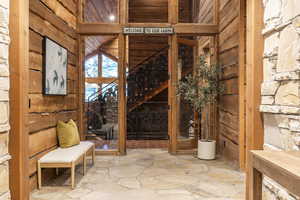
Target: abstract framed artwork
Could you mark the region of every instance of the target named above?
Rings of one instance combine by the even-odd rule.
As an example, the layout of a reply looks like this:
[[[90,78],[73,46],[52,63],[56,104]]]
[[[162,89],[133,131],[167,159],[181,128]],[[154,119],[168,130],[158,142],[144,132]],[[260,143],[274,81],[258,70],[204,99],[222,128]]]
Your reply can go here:
[[[60,95],[64,96],[67,95],[67,75],[68,57],[68,53],[67,49],[62,46],[49,38],[48,37],[44,37],[43,46],[43,94],[46,95]]]

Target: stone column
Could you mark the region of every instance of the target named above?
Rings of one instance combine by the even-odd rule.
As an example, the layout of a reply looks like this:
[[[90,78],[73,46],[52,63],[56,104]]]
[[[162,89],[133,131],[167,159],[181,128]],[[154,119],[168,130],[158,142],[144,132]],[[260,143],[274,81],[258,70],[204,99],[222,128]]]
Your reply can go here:
[[[300,150],[300,4],[299,0],[263,0],[265,11],[264,19],[265,25],[263,32],[265,39],[265,46],[263,59],[264,63],[264,80],[261,89],[262,100],[260,109],[264,114],[265,149],[282,150]],[[290,199],[288,200],[298,199],[273,181],[266,177],[264,182],[267,199]]]
[[[0,200],[10,199],[9,184],[9,175],[8,160],[10,159],[10,155],[8,153],[8,148],[9,128],[10,130],[9,121],[9,65],[8,61],[9,43],[9,32],[8,28],[9,18],[9,0],[1,0],[0,3]]]

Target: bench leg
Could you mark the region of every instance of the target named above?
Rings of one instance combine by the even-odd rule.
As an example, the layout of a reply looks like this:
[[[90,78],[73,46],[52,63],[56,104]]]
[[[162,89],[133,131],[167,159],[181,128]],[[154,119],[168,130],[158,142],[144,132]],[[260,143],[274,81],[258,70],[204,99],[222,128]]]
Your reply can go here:
[[[75,164],[73,161],[71,169],[71,184],[73,190],[75,187]]]
[[[250,153],[249,158],[249,170],[248,174],[249,180],[247,191],[248,196],[247,200],[262,200],[262,188],[263,176],[261,172],[255,168],[254,163],[254,157],[252,153]]]
[[[92,149],[92,160],[94,166],[95,164],[95,144]]]
[[[41,171],[41,167],[39,161],[38,163],[38,187],[40,190],[42,186],[42,182]]]
[[[56,176],[60,175],[59,174],[59,168],[56,168]]]
[[[83,175],[87,174],[86,173],[87,159],[87,157],[86,152],[83,157]]]
[[[251,178],[250,182],[251,186],[250,186],[252,191],[251,192],[250,196],[250,200],[262,200],[262,183],[263,177],[261,173],[257,170],[254,168],[252,168],[250,174]]]

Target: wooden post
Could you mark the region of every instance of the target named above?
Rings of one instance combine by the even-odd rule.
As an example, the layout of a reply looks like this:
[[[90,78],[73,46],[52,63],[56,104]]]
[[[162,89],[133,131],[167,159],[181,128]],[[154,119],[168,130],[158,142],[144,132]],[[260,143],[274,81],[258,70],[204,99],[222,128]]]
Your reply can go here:
[[[261,84],[263,79],[263,57],[264,39],[262,34],[262,30],[264,26],[263,21],[263,5],[262,1],[256,0],[248,0],[246,5],[247,9],[247,42],[246,67],[246,71],[247,75],[246,82],[247,87],[246,92],[246,131],[247,129],[246,138],[246,154],[247,174],[246,187],[247,185],[246,194],[246,199],[249,200],[250,199],[249,194],[252,193],[253,188],[252,188],[250,183],[251,169],[248,159],[249,159],[250,150],[259,150],[263,148],[263,141],[264,137],[263,124],[262,116],[259,110],[260,105],[261,101],[261,96],[260,92],[261,88]]]
[[[126,145],[127,127],[126,123],[127,119],[127,115],[126,88],[125,89],[126,84],[126,38],[124,34],[120,34],[118,42],[119,42],[119,56],[118,77],[118,82],[119,112],[119,147],[120,155],[125,155],[126,153]]]
[[[15,0],[10,2],[10,34],[11,40],[9,52],[10,76],[10,120],[11,130],[9,136],[9,151],[12,157],[12,159],[9,164],[10,178],[10,188],[12,199],[16,199],[29,200],[29,135],[27,127],[28,123],[28,108],[29,102],[28,98],[29,60],[29,0]]]
[[[220,98],[218,96],[217,103],[213,104],[212,107],[212,127],[212,131],[214,138],[212,138],[218,142],[219,140],[219,108],[218,103]],[[212,37],[211,39],[211,43],[213,50],[212,63],[215,64],[220,64],[219,61],[219,39],[218,35]],[[216,10],[219,10],[219,0],[216,0]],[[217,13],[216,17],[217,21],[216,23],[219,25],[219,16]],[[218,144],[216,148],[217,153],[218,151]]]
[[[85,131],[87,131],[85,128],[85,114],[85,75],[84,71],[85,69],[84,65],[85,59],[85,43],[84,36],[78,35],[78,68],[78,103],[79,107],[78,108],[78,126],[81,140],[85,140],[86,139],[86,135]],[[77,4],[78,10],[77,24],[78,24],[84,21],[84,4],[85,0],[78,0]],[[78,32],[78,28],[77,26],[77,30]]]
[[[168,67],[169,73],[168,96],[169,111],[168,112],[168,123],[169,145],[169,153],[174,154],[176,154],[177,150],[177,138],[178,126],[179,122],[177,117],[178,111],[176,92],[176,88],[178,76],[177,68],[178,64],[178,38],[176,34],[175,35],[169,36],[169,46]],[[168,19],[170,24],[176,24],[178,23],[179,15],[179,0],[169,0],[168,3],[169,8],[168,9],[169,15],[169,19]]]
[[[84,36],[79,36],[78,39],[78,45],[79,49],[78,54],[78,79],[78,106],[79,104],[78,111],[78,119],[79,129],[81,140],[85,140],[86,139],[85,116],[85,89],[84,91],[85,85],[85,75],[84,71],[85,69],[84,65],[85,59],[85,43]]]
[[[119,3],[119,23],[124,25],[128,23],[128,4],[129,0],[120,0]]]
[[[213,10],[214,14],[213,17],[214,15],[213,20],[214,24],[219,24],[219,14],[220,4],[220,0],[214,0],[213,2],[214,6],[213,4]]]
[[[170,24],[177,24],[179,20],[179,0],[169,0],[168,3],[168,15],[169,13],[168,18],[169,18],[168,21]]]
[[[172,35],[174,36],[169,36],[169,72],[170,76],[169,85],[169,97],[168,99],[170,107],[169,116],[169,130],[170,139],[169,144],[170,142],[169,152],[172,154],[176,154],[177,150],[177,137],[179,125],[178,116],[178,105],[176,93],[176,87],[178,80],[178,72],[177,68],[178,62],[178,50],[177,35]]]
[[[120,155],[126,155],[126,151],[127,129],[127,111],[126,90],[126,36],[122,33],[120,33],[118,39],[118,52],[119,56],[118,71],[118,91],[119,109],[118,113],[119,113],[118,124],[119,122],[119,151]],[[122,26],[126,26],[128,22],[128,0],[122,0],[120,1],[119,2],[119,15],[120,17],[119,22]]]
[[[246,68],[245,64],[246,64],[246,14],[246,1],[244,0],[239,0],[239,69],[239,74],[238,78],[239,84],[239,163],[240,169],[244,170],[245,169],[246,155],[246,143],[245,145],[246,139],[245,140],[246,135],[246,112],[245,107],[246,109],[246,102],[245,104],[246,98],[245,89]]]
[[[79,23],[83,23],[84,21],[84,14],[85,0],[78,0],[77,2],[77,6],[78,10],[77,11],[78,15],[77,22]]]

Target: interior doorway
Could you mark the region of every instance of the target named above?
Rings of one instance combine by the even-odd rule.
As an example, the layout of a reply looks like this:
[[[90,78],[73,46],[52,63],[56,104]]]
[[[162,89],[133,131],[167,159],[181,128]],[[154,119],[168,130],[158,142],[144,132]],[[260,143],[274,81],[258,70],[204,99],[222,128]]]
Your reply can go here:
[[[85,52],[84,69],[85,84],[84,82],[84,102],[86,121],[85,128],[86,126],[86,139],[93,141],[96,145],[97,151],[106,151],[113,152],[118,151],[119,141],[119,126],[118,109],[119,105],[118,86],[118,62],[119,58],[118,53],[118,38],[114,35],[100,35],[96,36],[86,36],[84,39]]]
[[[168,148],[168,48],[168,36],[152,35],[144,35],[132,35],[128,37],[128,59],[127,82],[126,93],[127,91],[127,148]]]

